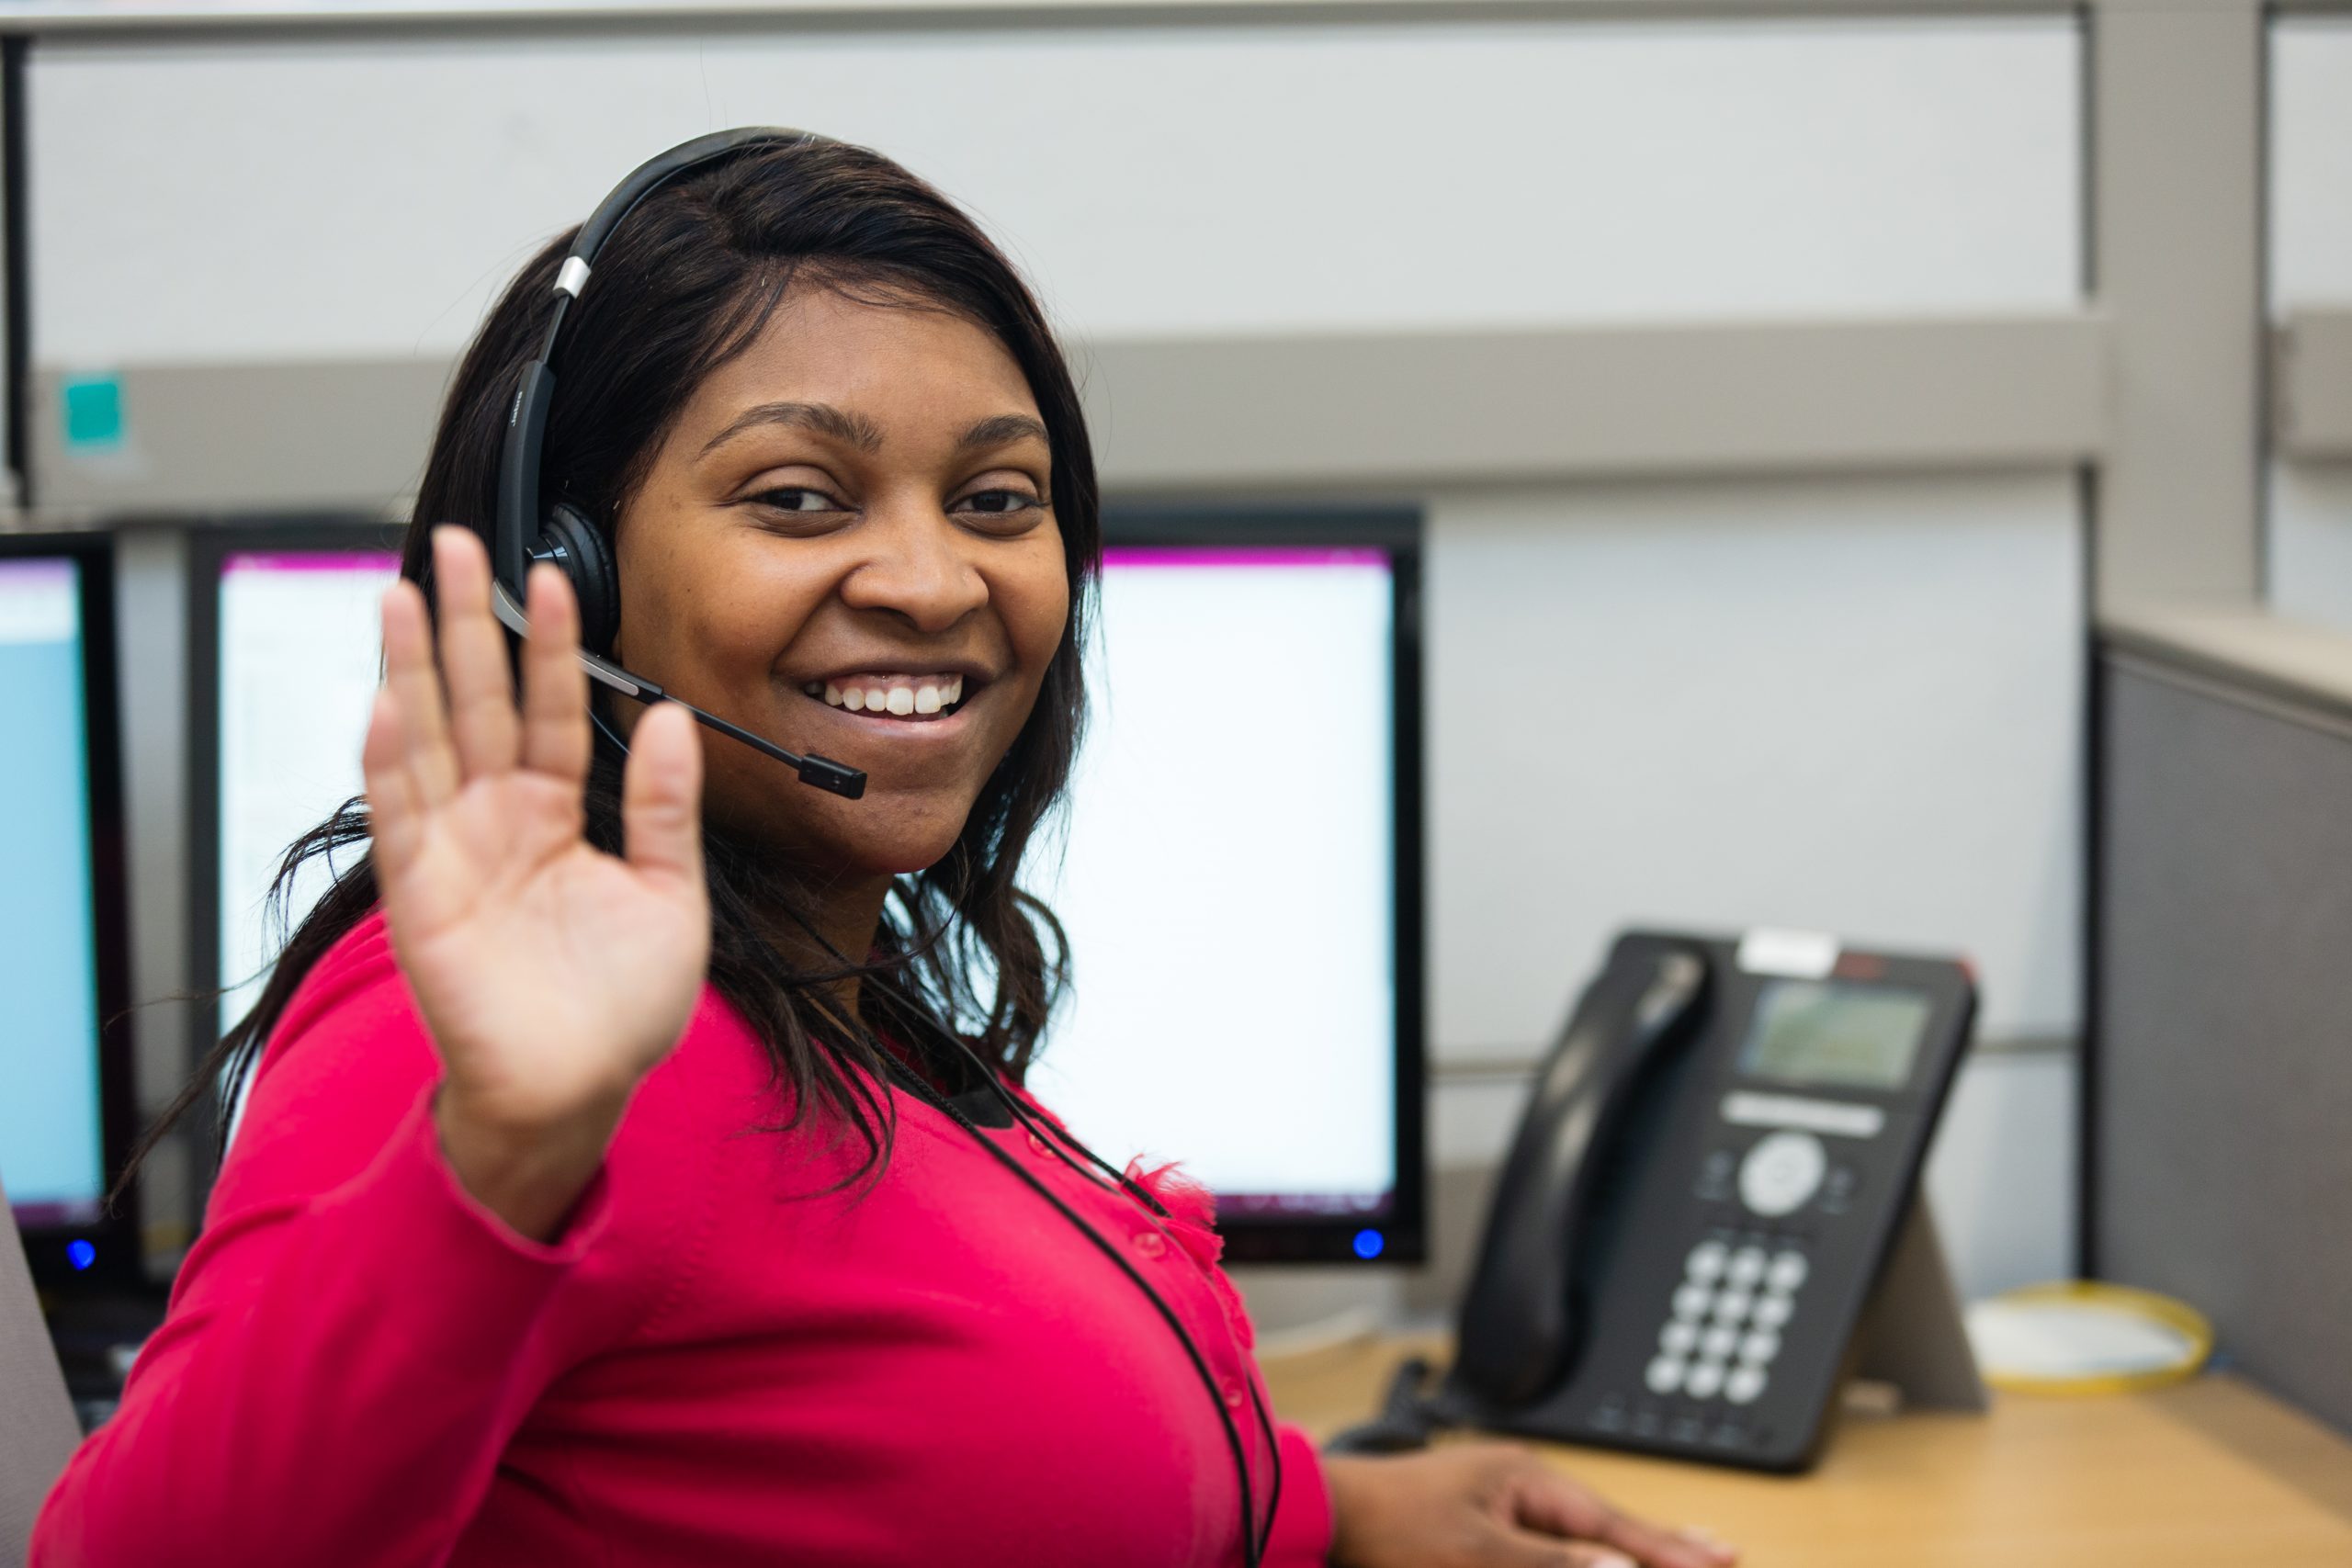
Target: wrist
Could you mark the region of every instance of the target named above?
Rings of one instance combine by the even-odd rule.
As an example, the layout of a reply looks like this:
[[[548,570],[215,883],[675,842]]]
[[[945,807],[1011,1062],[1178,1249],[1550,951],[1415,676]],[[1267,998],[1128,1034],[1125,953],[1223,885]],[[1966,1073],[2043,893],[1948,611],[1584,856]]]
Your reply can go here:
[[[466,1192],[520,1235],[543,1244],[554,1239],[601,1166],[626,1101],[580,1113],[560,1122],[521,1126],[495,1122],[475,1113],[461,1096],[445,1084],[434,1101],[434,1118],[443,1156]]]

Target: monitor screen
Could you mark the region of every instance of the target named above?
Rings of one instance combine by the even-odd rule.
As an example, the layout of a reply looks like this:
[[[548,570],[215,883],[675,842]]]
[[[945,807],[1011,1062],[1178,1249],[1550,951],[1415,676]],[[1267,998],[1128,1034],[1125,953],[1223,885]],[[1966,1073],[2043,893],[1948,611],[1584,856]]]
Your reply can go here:
[[[1410,552],[1387,549],[1170,547],[1108,552],[1089,671],[1090,725],[1066,818],[1034,845],[1027,880],[1066,922],[1075,978],[1031,1080],[1046,1101],[1106,1158],[1175,1160],[1216,1192],[1227,1230],[1262,1232],[1235,1256],[1396,1257],[1418,1250],[1419,1082],[1419,1017],[1418,964],[1418,859],[1400,880],[1400,848],[1418,844],[1417,758],[1397,728],[1411,713],[1397,615]],[[360,789],[359,749],[380,661],[375,600],[396,569],[393,557],[332,547],[290,551],[283,546],[220,555],[217,612],[220,975],[237,993],[222,1019],[240,1017],[277,943],[263,920],[265,896],[287,845]],[[324,883],[316,871],[297,887],[288,915],[299,920]]]
[[[1893,1090],[1906,1084],[1934,1010],[1931,997],[1892,986],[1828,981],[1777,980],[1763,987],[1738,1063],[1742,1072],[1812,1086]]]
[[[219,562],[216,614],[218,971],[223,1023],[241,1018],[255,998],[283,937],[267,921],[266,898],[287,847],[362,789],[360,750],[381,666],[378,601],[397,574],[397,555],[348,548],[233,550]],[[299,875],[286,913],[297,922],[326,886],[326,867],[313,859]]]
[[[0,768],[0,995],[8,998],[0,1044],[0,1179],[18,1223],[28,1227],[76,1225],[96,1218],[107,1172],[102,1106],[92,728],[83,575],[91,564],[74,557],[0,558],[0,731],[8,735],[8,765]]]
[[[1104,1156],[1177,1161],[1216,1193],[1225,1222],[1279,1217],[1378,1220],[1390,1214],[1398,1186],[1398,1034],[1395,566],[1387,551],[1358,548],[1114,548],[1107,554],[1089,670],[1090,723],[1070,792],[1059,864],[1046,845],[1030,880],[1066,924],[1073,980],[1031,1082],[1073,1129]]]

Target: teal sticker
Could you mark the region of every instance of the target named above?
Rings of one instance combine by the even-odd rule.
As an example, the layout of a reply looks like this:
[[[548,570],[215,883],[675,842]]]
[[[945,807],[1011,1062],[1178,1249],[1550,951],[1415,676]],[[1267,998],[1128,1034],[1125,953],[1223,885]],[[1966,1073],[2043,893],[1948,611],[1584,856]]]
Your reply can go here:
[[[69,379],[62,384],[64,437],[67,447],[85,450],[120,446],[125,432],[121,382],[117,377],[107,376]]]

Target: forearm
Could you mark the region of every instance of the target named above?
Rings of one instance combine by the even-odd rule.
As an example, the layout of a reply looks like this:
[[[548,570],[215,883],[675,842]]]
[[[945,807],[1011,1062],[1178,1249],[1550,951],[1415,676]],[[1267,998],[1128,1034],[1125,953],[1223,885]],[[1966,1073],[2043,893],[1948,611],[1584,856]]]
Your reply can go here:
[[[461,1189],[442,1157],[428,1108],[418,1104],[373,1163],[349,1182],[309,1201],[255,1208],[224,1219],[191,1255],[171,1319],[140,1358],[118,1416],[79,1451],[44,1508],[33,1546],[36,1564],[323,1562],[427,1563],[441,1561],[481,1501],[503,1447],[548,1372],[521,1350],[602,1221],[602,1190],[588,1190],[560,1243],[543,1247],[510,1235]]]

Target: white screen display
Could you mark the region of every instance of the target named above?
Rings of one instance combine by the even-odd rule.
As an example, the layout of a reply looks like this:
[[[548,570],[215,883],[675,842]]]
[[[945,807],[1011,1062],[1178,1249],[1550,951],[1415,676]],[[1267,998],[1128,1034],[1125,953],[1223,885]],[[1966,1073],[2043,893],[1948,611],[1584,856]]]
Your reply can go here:
[[[0,728],[7,737],[6,762],[0,773],[0,1178],[18,1223],[43,1225],[85,1223],[97,1216],[103,1179],[94,903],[94,863],[80,569],[71,558],[0,559]]]
[[[244,1015],[257,996],[283,934],[267,928],[265,901],[288,846],[362,789],[360,750],[381,669],[379,600],[397,574],[397,556],[377,551],[298,553],[241,553],[226,557],[220,575],[218,610],[220,985],[229,989],[219,1014],[225,1026]],[[299,874],[286,912],[289,930],[327,887],[327,867],[315,858]]]
[[[1393,587],[1386,556],[1365,550],[1111,550],[1089,665],[1090,724],[1073,784],[1060,865],[1042,845],[1029,880],[1067,925],[1074,979],[1031,1081],[1043,1099],[1106,1159],[1176,1160],[1219,1195],[1222,1213],[1377,1213],[1396,1188]]]
[[[1088,668],[1091,714],[1067,816],[1034,845],[1028,880],[1067,924],[1075,977],[1032,1080],[1043,1099],[1107,1159],[1178,1160],[1233,1213],[1379,1213],[1395,1189],[1394,595],[1388,558],[1375,550],[1111,550]],[[380,663],[376,603],[397,566],[389,554],[254,554],[231,557],[220,578],[220,922],[224,1021],[241,1017],[276,950],[264,930],[263,902],[287,845],[360,789],[359,750]],[[297,921],[325,886],[312,862],[288,910]]]

